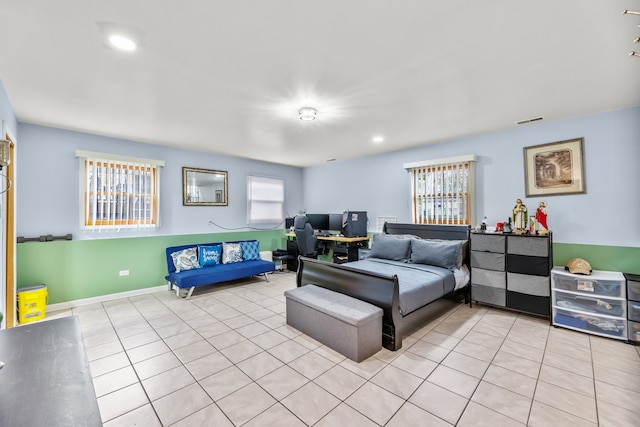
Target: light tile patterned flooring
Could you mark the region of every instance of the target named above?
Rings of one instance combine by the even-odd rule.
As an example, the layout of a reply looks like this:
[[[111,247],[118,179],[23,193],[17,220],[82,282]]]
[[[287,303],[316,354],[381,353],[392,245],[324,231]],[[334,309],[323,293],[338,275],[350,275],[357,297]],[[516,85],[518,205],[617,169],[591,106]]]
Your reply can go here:
[[[48,314],[49,319],[72,314],[79,317],[104,426],[354,426],[631,426],[640,426],[640,348],[617,341],[552,327],[543,319],[484,307],[459,304],[403,341],[403,348],[395,353],[384,349],[364,362],[355,363],[286,325],[284,291],[295,287],[295,273],[276,273],[267,284],[262,278],[234,282],[233,286],[199,288],[190,300],[178,299],[174,292],[162,292],[106,302]]]

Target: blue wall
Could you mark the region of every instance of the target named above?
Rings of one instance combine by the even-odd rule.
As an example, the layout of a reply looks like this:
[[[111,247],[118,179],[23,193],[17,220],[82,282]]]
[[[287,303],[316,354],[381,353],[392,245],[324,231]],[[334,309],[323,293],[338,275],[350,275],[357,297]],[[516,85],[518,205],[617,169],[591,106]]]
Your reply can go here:
[[[179,149],[35,125],[19,123],[20,138],[18,150],[19,164],[17,179],[20,188],[17,194],[17,236],[31,237],[46,234],[61,235],[72,233],[75,239],[87,239],[216,233],[232,230],[246,230],[246,176],[250,174],[282,178],[285,182],[285,210],[295,213],[302,208],[302,169],[270,163]],[[76,149],[160,160],[165,160],[165,167],[161,168],[160,217],[160,228],[153,230],[138,230],[124,229],[120,231],[102,232],[80,230],[79,160],[75,156]],[[228,171],[229,187],[229,206],[182,206],[182,170],[183,166]],[[209,224],[211,220],[223,228]]]
[[[463,138],[438,144],[308,168],[304,170],[305,207],[307,212],[341,212],[346,209],[367,211],[370,219],[369,230],[375,230],[375,216],[397,216],[399,222],[411,222],[411,198],[409,176],[403,168],[404,163],[469,154],[475,154],[478,158],[476,168],[476,214],[478,222],[485,214],[491,225],[508,217],[517,198],[522,198],[530,211],[534,211],[540,200],[546,200],[549,214],[549,225],[554,233],[554,242],[615,246],[640,247],[640,166],[640,107],[553,122],[543,122],[500,132]],[[570,139],[584,137],[584,150],[586,194],[525,198],[523,147]]]
[[[640,169],[637,165],[640,154],[640,107],[547,123],[540,123],[496,133],[474,136],[432,145],[303,169],[263,162],[185,150],[27,124],[19,124],[18,210],[17,233],[23,236],[73,233],[77,239],[194,234],[226,231],[213,225],[209,221],[229,229],[246,229],[246,174],[254,174],[278,177],[285,180],[287,214],[293,215],[302,210],[309,212],[341,212],[347,209],[368,211],[373,231],[376,216],[397,216],[399,222],[411,222],[410,178],[401,165],[408,162],[470,154],[477,155],[476,211],[478,220],[485,214],[491,224],[506,218],[518,197],[533,211],[541,199],[547,201],[550,228],[554,231],[554,242],[635,247],[640,246],[640,222],[636,217],[640,209]],[[77,149],[159,159],[167,162],[161,173],[161,228],[153,231],[85,232],[79,230],[78,159],[74,156]],[[523,147],[568,139],[584,136],[584,149],[586,194],[524,198]],[[229,207],[183,207],[181,198],[182,166],[229,170]],[[15,116],[5,93],[0,90],[0,111],[3,120],[15,123]]]

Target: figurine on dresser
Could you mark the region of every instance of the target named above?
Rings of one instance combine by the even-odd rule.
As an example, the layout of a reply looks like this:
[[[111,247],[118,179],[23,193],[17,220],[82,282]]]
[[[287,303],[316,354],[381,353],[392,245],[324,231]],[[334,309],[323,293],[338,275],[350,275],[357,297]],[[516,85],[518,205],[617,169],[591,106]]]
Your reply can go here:
[[[537,233],[541,235],[545,235],[549,233],[549,229],[547,223],[547,214],[546,203],[543,201],[541,201],[537,209],[535,217],[537,224]]]
[[[512,211],[513,227],[515,234],[521,234],[525,232],[527,228],[528,218],[528,212],[526,206],[522,202],[522,200],[518,198],[514,207]]]

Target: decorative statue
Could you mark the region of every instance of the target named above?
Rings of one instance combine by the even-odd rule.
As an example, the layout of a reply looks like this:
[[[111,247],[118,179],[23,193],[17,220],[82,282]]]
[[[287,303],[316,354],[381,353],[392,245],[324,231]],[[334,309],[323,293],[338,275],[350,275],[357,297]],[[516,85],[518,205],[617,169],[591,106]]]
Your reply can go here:
[[[537,209],[535,217],[538,225],[538,234],[544,235],[549,233],[547,222],[547,214],[546,203],[543,201],[541,201]]]
[[[518,198],[514,207],[512,211],[512,217],[514,224],[514,231],[517,233],[521,233],[525,232],[527,228],[528,218],[528,212],[526,206],[522,202],[522,200]]]

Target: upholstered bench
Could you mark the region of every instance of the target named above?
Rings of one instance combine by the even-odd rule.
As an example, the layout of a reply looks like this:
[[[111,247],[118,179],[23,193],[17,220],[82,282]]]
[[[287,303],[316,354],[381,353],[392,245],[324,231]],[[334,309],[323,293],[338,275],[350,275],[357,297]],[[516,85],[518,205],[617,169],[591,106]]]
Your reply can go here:
[[[346,295],[310,284],[285,291],[286,305],[286,323],[342,354],[352,360],[359,362],[366,359],[380,350],[382,345],[382,309],[366,302],[355,299]]]

